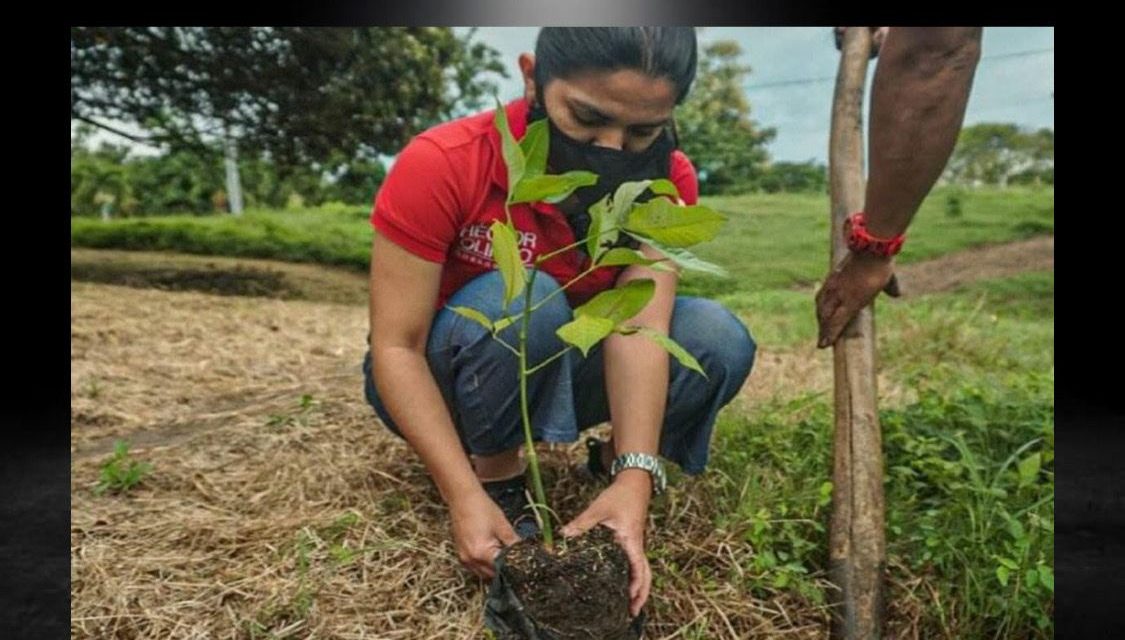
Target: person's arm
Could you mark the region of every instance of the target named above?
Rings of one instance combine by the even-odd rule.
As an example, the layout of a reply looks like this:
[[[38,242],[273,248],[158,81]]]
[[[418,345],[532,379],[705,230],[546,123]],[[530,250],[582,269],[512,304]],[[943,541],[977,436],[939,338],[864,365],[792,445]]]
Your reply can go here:
[[[666,351],[646,337],[636,334],[628,336],[613,334],[603,342],[606,382],[615,450],[619,453],[644,453],[657,456],[666,405],[670,371],[669,357]],[[611,485],[604,490],[585,511],[563,528],[564,535],[577,535],[601,523],[615,531],[616,538],[630,560],[630,611],[635,617],[648,599],[651,587],[651,569],[645,554],[645,528],[652,491],[652,478],[648,471],[626,468],[616,475]],[[647,278],[655,280],[655,290],[652,300],[626,324],[650,328],[665,334],[669,333],[678,275],[673,271],[661,271],[639,266],[631,266],[622,272],[617,281],[619,286],[633,279]],[[646,245],[642,245],[641,250],[648,258],[660,259],[665,257]]]
[[[891,27],[881,47],[872,88],[869,140],[870,168],[865,197],[865,212],[868,232],[879,238],[891,238],[905,231],[921,203],[942,172],[952,152],[962,124],[976,66],[980,58],[981,27],[932,28]],[[818,346],[823,348],[835,343],[849,322],[887,285],[893,274],[893,259],[862,253],[849,253],[826,280],[816,299],[819,330]]]
[[[376,232],[372,247],[370,295],[372,371],[379,395],[401,433],[418,454],[450,510],[455,545],[461,561],[476,574],[487,577],[493,574],[493,560],[501,545],[519,540],[501,510],[485,493],[460,442],[451,416],[426,359],[426,346],[439,292],[443,265],[449,246],[455,241],[460,224],[464,186],[445,149],[427,138],[417,137],[402,150],[377,195],[371,219]]]
[[[664,419],[669,379],[669,354],[650,339],[637,334],[626,336],[614,334],[605,339],[604,347],[607,390],[615,447],[620,453],[644,453],[657,456],[661,429]],[[678,278],[677,273],[633,265],[622,272],[617,282],[618,287],[636,279],[652,279],[656,283],[652,300],[626,324],[650,328],[665,335],[669,334]],[[646,245],[642,245],[640,251],[649,259],[664,259],[663,255]],[[649,483],[650,475],[640,470],[637,475]],[[633,469],[626,470],[616,477],[622,478]]]
[[[372,249],[370,292],[370,314],[372,373],[380,397],[403,435],[419,456],[449,508],[459,557],[466,567],[483,577],[492,577],[494,559],[502,545],[515,543],[519,539],[500,509],[485,492],[463,450],[450,415],[427,363],[426,345],[440,283],[442,266],[417,257],[376,233]]]
[[[866,192],[867,225],[870,232],[877,237],[890,237],[905,231],[921,203],[943,171],[954,148],[963,120],[980,51],[982,28],[916,28],[896,27],[889,32],[877,66],[872,87],[872,104],[869,143],[871,166]]]

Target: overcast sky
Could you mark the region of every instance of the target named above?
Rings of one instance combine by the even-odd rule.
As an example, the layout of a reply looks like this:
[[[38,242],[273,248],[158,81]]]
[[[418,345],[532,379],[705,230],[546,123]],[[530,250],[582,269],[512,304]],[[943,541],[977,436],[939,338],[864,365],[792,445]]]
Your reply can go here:
[[[829,27],[708,27],[699,30],[700,44],[727,39],[738,41],[744,53],[743,62],[753,68],[745,86],[752,109],[752,118],[763,126],[777,128],[777,136],[768,148],[773,159],[780,161],[826,161],[833,83],[839,59]],[[1009,122],[1033,128],[1054,128],[1053,93],[1054,68],[1053,27],[989,27],[984,30],[981,59],[976,75],[964,123]],[[511,77],[502,82],[501,97],[515,97],[522,93],[516,59],[521,52],[532,52],[538,27],[487,27],[478,29],[477,37],[499,50]]]

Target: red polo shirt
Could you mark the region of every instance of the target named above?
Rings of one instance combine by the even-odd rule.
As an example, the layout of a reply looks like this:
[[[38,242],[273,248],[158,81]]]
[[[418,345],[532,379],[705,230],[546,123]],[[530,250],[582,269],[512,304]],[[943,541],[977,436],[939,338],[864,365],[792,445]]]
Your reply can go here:
[[[500,137],[494,126],[494,110],[438,125],[416,136],[401,152],[376,196],[370,222],[379,233],[416,256],[443,265],[438,307],[470,280],[494,268],[488,231],[493,221],[506,219],[507,172],[500,149]],[[515,227],[520,231],[519,244],[524,264],[532,265],[535,257],[576,242],[562,211],[547,203],[516,204],[509,207]],[[571,305],[578,306],[597,293],[612,287],[623,267],[607,267],[596,270],[565,292]],[[673,152],[670,177],[687,205],[698,201],[698,184],[694,166],[680,150]],[[590,264],[587,255],[571,250],[546,262],[541,268],[564,285]],[[512,134],[518,140],[526,133],[528,106],[526,100],[518,99],[505,106]]]

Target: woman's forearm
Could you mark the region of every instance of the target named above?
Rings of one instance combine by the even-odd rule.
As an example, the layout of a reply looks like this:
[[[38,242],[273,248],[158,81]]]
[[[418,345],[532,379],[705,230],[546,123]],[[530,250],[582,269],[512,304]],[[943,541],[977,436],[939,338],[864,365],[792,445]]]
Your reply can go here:
[[[423,353],[407,347],[385,347],[372,349],[372,370],[379,395],[404,437],[417,453],[436,484],[444,500],[451,508],[467,495],[483,491],[470,462],[463,450],[451,418]]]
[[[670,372],[670,360],[666,351],[650,339],[640,334],[626,335],[613,334],[604,343],[606,385],[616,452],[646,453],[654,456],[658,452],[660,436],[665,414]],[[656,283],[653,297],[646,307],[626,324],[641,326],[669,335],[678,277],[676,273],[636,267],[624,271],[618,284],[639,278],[652,278]],[[649,258],[664,257],[646,245],[640,250]]]
[[[615,448],[619,452],[645,453],[655,455],[658,451],[661,427],[665,410],[669,375],[669,356],[662,348],[641,335],[625,336],[614,335],[605,341],[605,375]]]

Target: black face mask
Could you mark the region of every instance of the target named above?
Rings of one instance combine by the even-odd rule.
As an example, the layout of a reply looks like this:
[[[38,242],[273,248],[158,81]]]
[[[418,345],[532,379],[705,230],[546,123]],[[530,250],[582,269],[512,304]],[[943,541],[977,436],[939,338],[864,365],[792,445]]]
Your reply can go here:
[[[622,183],[650,179],[669,178],[672,153],[678,147],[671,131],[666,128],[648,148],[640,152],[631,152],[578,142],[565,134],[548,119],[549,136],[548,167],[550,173],[563,173],[574,170],[591,171],[599,176],[597,184],[576,190],[572,196],[557,206],[565,214],[577,239],[586,237],[590,223],[589,207],[607,195],[612,195]],[[528,123],[548,117],[545,110],[537,104],[528,111]],[[654,196],[647,191],[636,200],[642,202]]]

